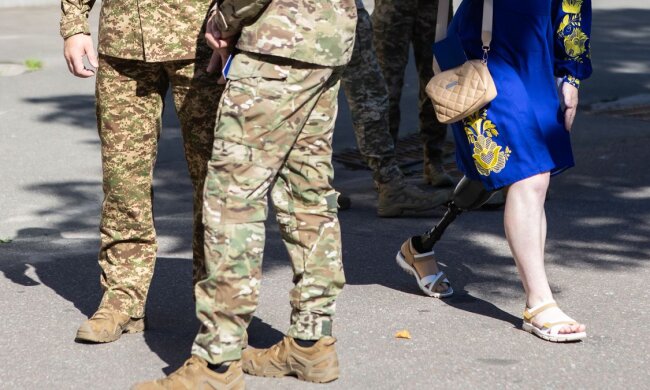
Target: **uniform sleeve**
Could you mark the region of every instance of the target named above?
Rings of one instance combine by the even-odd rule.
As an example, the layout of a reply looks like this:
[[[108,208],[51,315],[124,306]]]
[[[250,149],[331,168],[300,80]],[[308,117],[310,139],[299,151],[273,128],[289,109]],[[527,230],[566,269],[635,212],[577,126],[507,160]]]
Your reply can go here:
[[[553,0],[554,42],[554,71],[556,76],[573,85],[578,87],[581,80],[588,78],[592,72],[590,48],[591,22],[592,17],[591,0]]]
[[[96,0],[61,0],[61,9],[60,32],[61,35],[64,39],[76,34],[82,33],[90,36],[90,30],[88,20],[88,15],[95,1]]]
[[[213,20],[218,30],[226,35],[232,35],[238,32],[247,24],[255,20],[272,0],[220,0],[213,10],[217,12]]]

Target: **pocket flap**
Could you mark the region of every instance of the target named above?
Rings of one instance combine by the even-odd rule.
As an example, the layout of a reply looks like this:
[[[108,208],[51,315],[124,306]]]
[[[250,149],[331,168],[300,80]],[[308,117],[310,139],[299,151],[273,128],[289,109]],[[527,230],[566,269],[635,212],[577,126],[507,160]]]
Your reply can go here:
[[[266,61],[262,57],[248,53],[239,53],[234,56],[232,61],[228,75],[228,79],[233,80],[255,77],[260,77],[270,79],[282,80],[288,77],[290,66],[271,63]]]

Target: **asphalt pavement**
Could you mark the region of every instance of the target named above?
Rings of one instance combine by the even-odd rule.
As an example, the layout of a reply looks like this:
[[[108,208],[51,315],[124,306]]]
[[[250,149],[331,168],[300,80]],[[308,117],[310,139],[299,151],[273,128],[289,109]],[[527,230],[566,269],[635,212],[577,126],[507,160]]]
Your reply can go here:
[[[592,43],[595,74],[581,89],[581,109],[572,134],[577,166],[552,180],[547,209],[548,224],[547,269],[553,291],[562,308],[589,327],[586,341],[567,345],[548,343],[520,330],[524,296],[503,234],[502,211],[479,211],[462,214],[435,248],[457,294],[446,301],[421,296],[412,278],[397,267],[393,258],[404,238],[432,227],[437,217],[380,219],[375,216],[376,196],[368,170],[350,170],[338,164],[334,186],[352,197],[353,207],[341,213],[345,269],[348,283],[339,300],[334,328],[342,370],[340,379],[330,385],[308,385],[293,378],[273,379],[246,377],[248,389],[410,389],[423,388],[482,389],[525,388],[641,389],[650,387],[650,292],[650,172],[645,165],[650,143],[650,122],[589,112],[591,105],[650,93],[650,6],[644,2],[603,0],[595,3]],[[57,6],[0,9],[0,72],[31,60],[42,63],[42,69],[0,78],[0,389],[126,389],[135,382],[160,377],[175,370],[188,356],[197,327],[191,292],[191,211],[190,192],[176,115],[168,104],[155,174],[156,198],[155,210],[160,249],[147,309],[150,330],[104,345],[85,345],[72,342],[78,325],[95,310],[100,297],[99,272],[96,260],[101,183],[100,153],[94,114],[93,79],[79,80],[69,74],[63,60]],[[250,344],[259,347],[277,343],[288,324],[291,269],[276,226],[269,222],[261,301],[250,329]],[[415,67],[409,66],[404,101],[403,127],[405,135],[417,128]],[[335,134],[336,152],[355,147],[348,109],[343,100]],[[396,339],[395,332],[408,329],[412,339]],[[93,11],[92,22],[96,27],[97,10]]]

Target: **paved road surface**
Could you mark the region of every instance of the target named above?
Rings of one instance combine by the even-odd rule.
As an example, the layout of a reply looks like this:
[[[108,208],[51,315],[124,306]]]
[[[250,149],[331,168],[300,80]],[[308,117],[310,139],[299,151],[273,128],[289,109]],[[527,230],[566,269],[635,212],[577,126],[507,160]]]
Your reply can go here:
[[[581,113],[573,130],[577,167],[553,180],[547,211],[549,221],[548,272],[558,301],[570,314],[588,324],[589,338],[583,343],[568,345],[549,344],[519,330],[524,297],[502,232],[502,212],[467,212],[451,228],[436,248],[458,294],[445,302],[420,295],[411,278],[394,265],[394,254],[407,235],[423,231],[433,224],[433,218],[379,220],[373,215],[376,199],[368,172],[337,169],[336,187],[352,196],[354,208],[341,214],[348,285],[339,300],[335,330],[342,367],[341,379],[330,385],[308,385],[291,378],[277,380],[246,377],[249,389],[576,388],[646,388],[650,382],[650,324],[648,283],[650,276],[650,174],[646,166],[650,136],[650,122]],[[197,326],[191,296],[189,183],[183,162],[178,125],[172,110],[167,110],[156,173],[156,212],[161,247],[147,311],[151,328],[147,333],[125,336],[117,343],[93,346],[72,343],[78,324],[94,311],[100,295],[96,259],[99,204],[101,199],[100,164],[93,106],[93,80],[78,80],[69,75],[61,57],[57,7],[3,9],[0,13],[0,62],[40,59],[45,65],[41,71],[0,79],[0,237],[13,240],[0,246],[0,389],[125,389],[137,381],[159,377],[176,369],[187,357]],[[588,104],[650,91],[649,7],[638,2],[600,1],[594,19],[593,51],[596,74],[583,88],[582,103]],[[261,303],[251,330],[251,345],[262,346],[276,342],[288,323],[290,268],[275,225],[269,224]],[[354,145],[347,109],[343,105],[335,139],[337,151]],[[410,67],[408,79],[411,88],[405,97],[405,129],[414,129],[414,74]],[[408,328],[413,339],[394,339],[395,331]]]

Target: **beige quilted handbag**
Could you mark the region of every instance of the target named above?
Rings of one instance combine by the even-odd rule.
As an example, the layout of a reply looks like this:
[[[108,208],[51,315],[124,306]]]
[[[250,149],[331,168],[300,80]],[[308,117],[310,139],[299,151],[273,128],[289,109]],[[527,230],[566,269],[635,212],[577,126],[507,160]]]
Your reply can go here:
[[[433,104],[438,120],[442,123],[448,124],[456,122],[472,114],[486,105],[495,98],[497,94],[496,87],[487,67],[487,62],[491,39],[493,7],[492,0],[484,0],[482,37],[484,56],[482,60],[469,60],[460,66],[441,72],[435,58],[433,65],[435,74],[426,87],[426,92]],[[436,32],[436,41],[445,39],[449,12],[449,1],[440,0],[438,10]]]

